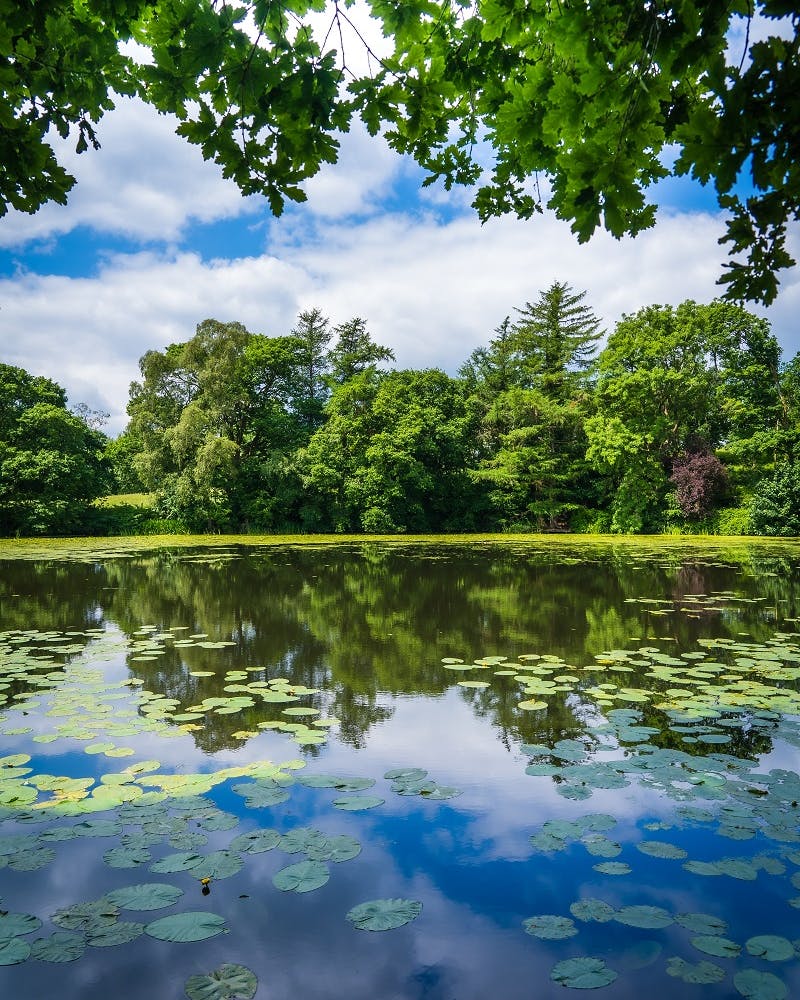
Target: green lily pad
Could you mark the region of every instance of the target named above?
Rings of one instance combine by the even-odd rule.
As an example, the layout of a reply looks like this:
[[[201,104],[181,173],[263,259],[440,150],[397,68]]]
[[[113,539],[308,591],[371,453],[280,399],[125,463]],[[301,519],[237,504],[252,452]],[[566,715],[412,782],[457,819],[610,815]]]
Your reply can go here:
[[[385,799],[375,796],[352,795],[350,796],[343,796],[333,800],[333,807],[346,811],[364,811],[384,804]]]
[[[280,804],[290,799],[290,793],[284,788],[276,786],[271,787],[255,782],[237,784],[233,786],[233,791],[245,797],[247,808],[265,808]]]
[[[649,856],[658,858],[683,860],[688,856],[687,852],[683,849],[669,843],[656,841],[640,841],[635,846],[640,852]]]
[[[355,906],[347,913],[346,918],[358,929],[369,931],[384,931],[397,928],[411,922],[420,915],[423,905],[420,901],[398,898],[372,900]]]
[[[173,905],[183,894],[183,890],[170,884],[164,883],[143,883],[113,890],[107,894],[107,898],[120,908],[141,911],[153,910]]]
[[[227,963],[207,974],[190,976],[185,983],[185,991],[190,1000],[252,1000],[256,993],[258,982],[256,975],[250,970],[242,965]]]
[[[31,943],[30,957],[37,960],[59,963],[64,963],[76,960],[84,954],[86,947],[86,942],[83,935],[67,931],[56,931],[48,937],[37,939]]]
[[[118,868],[123,869],[130,868],[134,868],[146,863],[152,859],[152,855],[147,848],[141,847],[124,846],[110,849],[104,853],[103,858],[106,864],[113,868]]]
[[[616,912],[614,908],[609,904],[601,900],[593,898],[585,898],[572,903],[570,906],[570,911],[577,919],[587,922],[594,921],[603,923],[611,920]]]
[[[303,893],[315,890],[326,884],[331,876],[325,864],[318,861],[309,860],[288,866],[276,872],[273,878],[273,883],[279,890]]]
[[[8,912],[0,912],[0,940],[26,935],[42,927],[42,921],[36,916],[31,914]]]
[[[666,970],[667,974],[673,977],[678,978],[687,983],[698,984],[708,984],[720,982],[725,978],[727,974],[724,969],[710,962],[702,961],[696,964],[690,963],[679,957],[673,957],[668,960]]]
[[[545,914],[528,918],[522,922],[527,934],[548,940],[559,940],[574,936],[579,931],[571,918],[555,915]]]
[[[736,943],[726,938],[715,935],[702,935],[691,938],[691,942],[694,947],[703,952],[710,955],[722,958],[735,958],[741,953],[741,947]]]
[[[630,874],[632,870],[628,864],[623,862],[610,861],[592,865],[593,869],[603,874],[617,876]]]
[[[31,945],[27,942],[18,937],[13,937],[6,940],[0,939],[0,966],[12,965],[19,964],[27,960],[31,952]]]
[[[771,973],[748,969],[737,972],[734,976],[734,985],[739,993],[750,1000],[783,1000],[788,994],[786,986],[778,977]]]
[[[144,931],[150,936],[164,941],[184,943],[200,941],[213,937],[223,932],[225,923],[224,918],[214,913],[198,911],[190,911],[163,917],[144,926]]]
[[[770,961],[785,961],[795,957],[795,951],[792,942],[784,937],[773,935],[760,935],[752,937],[745,942],[745,948],[750,955]]]
[[[144,925],[137,922],[119,921],[104,927],[98,928],[87,935],[87,944],[96,947],[109,947],[132,942],[142,935],[145,929]]]
[[[281,835],[275,829],[258,829],[239,835],[231,841],[230,847],[234,850],[254,854],[266,852],[277,847],[281,839]]]
[[[607,967],[601,959],[585,957],[564,960],[556,964],[551,971],[551,979],[565,987],[580,989],[593,989],[605,987],[616,980],[618,974],[613,970]]]
[[[119,908],[105,897],[99,899],[77,904],[56,911],[51,918],[56,925],[67,930],[91,932],[114,923],[118,919]]]
[[[243,867],[244,861],[241,855],[234,851],[220,850],[206,855],[200,863],[191,869],[193,877],[221,879],[237,874]]]
[[[662,908],[648,905],[624,906],[614,914],[614,919],[629,926],[647,929],[661,929],[670,925],[673,921],[672,915]]]
[[[677,915],[675,919],[678,924],[697,935],[723,935],[727,927],[727,922],[716,916],[700,913],[683,913]]]
[[[204,860],[204,856],[193,852],[179,852],[167,855],[150,866],[150,871],[157,873],[168,874],[194,869]]]

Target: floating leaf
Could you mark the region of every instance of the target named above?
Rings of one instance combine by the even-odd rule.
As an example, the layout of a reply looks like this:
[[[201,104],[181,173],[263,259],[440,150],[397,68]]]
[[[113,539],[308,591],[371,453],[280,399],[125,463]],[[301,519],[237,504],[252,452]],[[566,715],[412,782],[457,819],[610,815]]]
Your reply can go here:
[[[405,925],[418,917],[423,909],[420,901],[398,898],[392,899],[377,899],[360,904],[354,907],[347,913],[346,918],[358,929],[370,931],[385,931]]]
[[[0,939],[0,966],[19,964],[25,961],[29,956],[31,952],[31,945],[27,942],[18,937],[13,937],[6,940]]]
[[[376,796],[365,796],[353,795],[351,796],[345,796],[334,799],[332,804],[336,808],[347,811],[364,811],[384,804],[385,800]]]
[[[603,874],[618,876],[630,874],[632,870],[628,863],[609,861],[594,865],[593,869]]]
[[[104,927],[98,928],[89,932],[87,936],[87,944],[96,947],[109,947],[132,942],[142,935],[145,929],[143,924],[137,922],[119,921]]]
[[[113,890],[107,894],[107,898],[120,908],[141,911],[153,910],[172,905],[183,895],[183,890],[170,884],[162,883],[143,883]]]
[[[660,929],[670,925],[673,921],[672,915],[662,908],[648,905],[624,906],[614,914],[614,919],[629,926],[647,929]]]
[[[150,871],[165,874],[194,869],[204,860],[204,856],[193,852],[179,852],[170,854],[159,860],[150,866]]]
[[[220,850],[206,855],[200,863],[191,869],[193,877],[221,879],[237,874],[243,867],[244,861],[241,855],[234,851]]]
[[[0,911],[0,940],[29,934],[38,929],[42,926],[42,921],[34,915],[30,914]]]
[[[522,922],[526,932],[530,935],[549,940],[556,940],[568,938],[577,934],[578,930],[573,921],[566,917],[546,914],[528,918]]]
[[[315,890],[326,884],[330,876],[328,868],[322,862],[310,860],[288,866],[278,871],[273,877],[273,883],[279,890],[303,893]]]
[[[707,954],[722,958],[735,958],[739,955],[741,948],[738,944],[726,938],[715,935],[700,935],[691,939],[692,945],[699,950]]]
[[[67,931],[56,931],[48,937],[37,939],[31,943],[30,957],[38,960],[59,963],[64,963],[76,960],[84,954],[86,946],[85,938],[81,935]]]
[[[198,911],[190,911],[163,917],[146,925],[144,931],[150,936],[164,941],[184,943],[199,941],[218,935],[224,930],[224,918],[213,913]]]
[[[556,964],[551,971],[551,979],[565,987],[580,989],[592,989],[605,987],[616,980],[618,974],[613,970],[607,967],[601,959],[586,957],[563,960]]]
[[[242,965],[226,963],[208,974],[191,976],[186,982],[185,991],[190,1000],[252,1000],[256,993],[258,982],[256,975],[250,970]]]
[[[692,932],[699,935],[720,935],[724,933],[727,928],[727,923],[719,917],[701,913],[683,913],[677,915],[675,919],[677,923]]]
[[[275,829],[260,829],[241,834],[232,840],[230,846],[234,850],[253,854],[262,853],[274,849],[281,840],[281,835]]]
[[[745,942],[745,948],[750,955],[770,961],[785,961],[795,957],[795,950],[791,941],[784,937],[773,935],[760,935],[752,937]]]
[[[685,850],[669,843],[656,841],[641,841],[635,845],[640,852],[649,856],[665,859],[684,859],[688,856]]]
[[[613,917],[615,913],[614,908],[607,903],[601,900],[592,898],[587,898],[574,902],[570,906],[570,912],[578,919],[587,922],[591,921],[602,922],[610,921]]]
[[[100,899],[76,904],[56,911],[51,918],[56,925],[68,930],[91,932],[114,923],[117,919],[119,914],[119,908],[105,897]]]
[[[666,970],[669,976],[678,978],[687,983],[698,984],[708,984],[720,982],[727,976],[725,970],[713,963],[702,961],[697,964],[692,964],[679,957],[673,957],[668,960]]]
[[[750,1000],[783,1000],[789,994],[785,985],[775,974],[750,969],[738,971],[734,976],[734,985],[739,993]]]

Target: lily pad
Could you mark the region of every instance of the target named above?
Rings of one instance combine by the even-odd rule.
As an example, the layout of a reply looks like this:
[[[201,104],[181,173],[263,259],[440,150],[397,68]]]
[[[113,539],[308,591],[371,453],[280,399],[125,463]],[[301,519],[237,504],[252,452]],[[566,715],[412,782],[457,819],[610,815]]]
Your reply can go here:
[[[353,796],[343,796],[333,800],[333,807],[346,811],[364,811],[384,804],[385,799],[375,796],[351,795]]]
[[[750,955],[770,961],[785,961],[795,957],[795,951],[792,942],[784,937],[773,935],[760,935],[752,937],[745,942],[745,948]]]
[[[26,935],[42,927],[42,921],[36,916],[31,914],[8,912],[0,912],[0,941],[14,937]]]
[[[739,993],[750,1000],[783,1000],[789,994],[785,985],[775,974],[751,969],[738,971],[734,976],[734,985]]]
[[[572,937],[578,933],[578,929],[571,918],[555,915],[546,914],[531,917],[523,921],[523,926],[528,934],[547,940],[558,940]]]
[[[699,950],[710,955],[722,958],[736,958],[740,954],[741,948],[737,943],[723,937],[715,935],[700,935],[691,939],[692,945]]]
[[[672,915],[662,908],[648,905],[624,906],[614,914],[614,919],[629,926],[647,929],[661,929],[670,925],[673,921]]]
[[[113,890],[106,895],[119,908],[140,911],[154,910],[172,905],[183,895],[183,890],[170,884],[164,883],[143,883]]]
[[[360,904],[354,907],[347,913],[346,918],[358,929],[369,931],[385,931],[402,926],[416,919],[421,913],[423,904],[419,901],[399,898],[391,899],[377,899]]]
[[[556,964],[551,971],[551,979],[565,987],[580,989],[592,989],[601,988],[609,985],[617,979],[617,973],[606,966],[604,960],[588,957],[581,957],[564,960]]]
[[[715,916],[702,913],[683,913],[677,915],[675,919],[677,923],[693,933],[700,935],[719,935],[723,934],[727,928],[727,923],[722,919]]]
[[[576,901],[570,905],[570,911],[577,919],[587,922],[594,921],[604,923],[611,920],[615,913],[615,909],[611,905],[604,901],[593,898],[586,898]]]
[[[56,931],[48,937],[37,939],[31,943],[30,957],[38,960],[59,963],[64,963],[76,960],[84,954],[86,947],[86,942],[83,935],[67,931]]]
[[[235,851],[219,850],[206,855],[200,863],[191,869],[192,876],[196,878],[206,878],[223,879],[238,873],[244,865],[244,861],[241,855]]]
[[[669,843],[657,841],[641,841],[635,845],[640,852],[649,856],[657,858],[683,860],[688,856],[687,852],[681,848]]]
[[[326,884],[331,876],[325,864],[318,861],[308,860],[285,867],[273,875],[273,883],[279,890],[303,893],[315,890]]]
[[[0,966],[19,964],[25,961],[29,956],[31,952],[31,945],[26,941],[18,937],[13,937],[6,940],[0,940]]]
[[[679,957],[673,957],[668,960],[666,970],[667,974],[673,977],[678,978],[687,983],[698,984],[708,984],[720,982],[725,978],[727,974],[724,969],[710,962],[702,961],[696,964],[690,963]]]
[[[208,974],[191,976],[186,982],[185,991],[190,1000],[252,1000],[256,993],[258,982],[256,975],[250,970],[242,965],[227,963]]]
[[[109,947],[132,942],[142,935],[145,929],[143,924],[137,922],[119,921],[105,927],[99,928],[87,935],[87,944],[96,947]]]
[[[225,923],[224,918],[211,912],[189,911],[160,918],[146,925],[144,929],[149,936],[162,940],[171,942],[184,943],[200,941],[213,937],[223,932]]]
[[[281,835],[275,829],[258,829],[239,835],[231,841],[230,847],[234,850],[254,854],[266,852],[277,847],[281,839]]]

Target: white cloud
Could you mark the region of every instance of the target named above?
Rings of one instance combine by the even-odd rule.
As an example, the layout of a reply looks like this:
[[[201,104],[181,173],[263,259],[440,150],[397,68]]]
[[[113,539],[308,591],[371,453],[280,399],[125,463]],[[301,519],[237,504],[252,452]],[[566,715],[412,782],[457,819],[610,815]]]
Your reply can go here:
[[[0,226],[0,246],[18,246],[32,240],[49,238],[83,226],[102,232],[122,235],[138,240],[174,240],[191,219],[207,222],[254,212],[262,205],[259,198],[244,199],[234,184],[222,178],[220,168],[204,160],[201,151],[173,135],[177,122],[174,116],[160,115],[137,99],[118,98],[116,108],[102,119],[97,130],[102,148],[79,155],[74,152],[74,139],[54,141],[59,160],[77,179],[66,206],[48,204],[33,216],[11,211]]]
[[[687,298],[708,301],[720,292],[715,283],[724,256],[717,243],[722,221],[711,215],[672,215],[635,240],[616,241],[604,233],[580,247],[566,226],[547,213],[527,223],[502,218],[482,226],[471,216],[441,224],[434,215],[394,214],[360,221],[323,220],[312,235],[291,216],[273,223],[271,255],[205,262],[191,253],[121,255],[107,259],[96,276],[73,278],[23,273],[0,281],[0,347],[4,361],[53,378],[67,388],[72,403],[81,401],[112,413],[111,430],[124,427],[128,385],[138,374],[137,360],[146,351],[191,338],[197,323],[206,317],[240,321],[253,331],[277,336],[289,331],[299,310],[316,304],[335,321],[364,315],[376,340],[394,349],[399,367],[439,366],[454,373],[473,348],[486,342],[503,317],[558,279],[588,293],[586,299],[610,331],[621,315],[651,303],[677,303]],[[800,311],[800,268],[791,270],[777,303],[767,312],[788,356],[800,348],[795,318]]]

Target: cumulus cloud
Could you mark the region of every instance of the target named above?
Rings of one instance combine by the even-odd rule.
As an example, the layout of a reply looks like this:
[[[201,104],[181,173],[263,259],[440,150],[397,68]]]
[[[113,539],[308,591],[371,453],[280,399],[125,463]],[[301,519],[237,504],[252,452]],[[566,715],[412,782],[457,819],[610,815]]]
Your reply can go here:
[[[205,261],[194,253],[147,252],[109,257],[94,276],[73,278],[23,273],[0,281],[0,342],[4,361],[54,378],[67,388],[72,403],[82,401],[112,414],[111,431],[124,427],[128,385],[138,374],[137,360],[146,351],[191,338],[197,323],[206,317],[239,321],[255,332],[277,335],[289,332],[299,310],[317,305],[337,323],[356,315],[365,317],[375,340],[394,349],[399,367],[439,366],[453,374],[475,346],[484,345],[502,319],[557,279],[588,293],[586,299],[610,331],[621,315],[651,303],[676,304],[687,297],[707,302],[720,292],[715,283],[724,256],[717,242],[723,226],[719,217],[705,214],[673,215],[636,239],[617,241],[603,233],[581,247],[565,225],[548,214],[525,223],[508,218],[481,225],[470,215],[443,223],[434,214],[381,214],[358,221],[322,218],[316,227],[290,216],[272,224],[270,252],[259,256]],[[767,313],[787,355],[800,349],[794,318],[800,305],[800,268],[790,272],[777,303]]]

